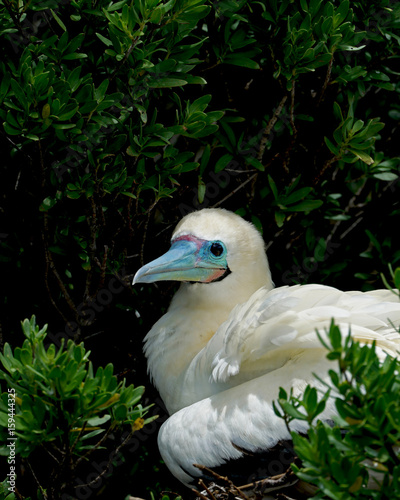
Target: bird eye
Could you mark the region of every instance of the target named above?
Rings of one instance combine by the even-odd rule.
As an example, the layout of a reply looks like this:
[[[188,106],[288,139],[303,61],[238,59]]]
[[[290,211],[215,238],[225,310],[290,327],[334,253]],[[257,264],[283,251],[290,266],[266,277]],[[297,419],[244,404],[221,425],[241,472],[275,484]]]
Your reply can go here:
[[[215,256],[218,257],[222,255],[224,251],[224,248],[222,244],[218,242],[213,242],[210,248],[210,252]]]

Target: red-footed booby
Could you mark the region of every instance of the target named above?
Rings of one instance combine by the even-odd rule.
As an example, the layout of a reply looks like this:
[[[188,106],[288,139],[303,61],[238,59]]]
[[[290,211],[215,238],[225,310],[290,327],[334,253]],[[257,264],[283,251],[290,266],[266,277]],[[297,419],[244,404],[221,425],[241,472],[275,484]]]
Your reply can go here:
[[[204,209],[185,216],[177,226],[172,236],[171,247],[166,254],[139,269],[133,283],[150,283],[163,280],[175,280],[183,282],[173,299],[167,313],[157,321],[146,337],[144,349],[150,374],[170,414],[160,430],[158,440],[160,452],[170,471],[188,487],[202,473],[192,464],[200,464],[212,468],[241,457],[244,453],[272,449],[278,442],[291,438],[283,420],[275,416],[272,402],[277,399],[280,386],[300,397],[308,383],[326,392],[321,380],[328,380],[327,371],[334,367],[326,358],[326,351],[317,337],[316,328],[321,334],[328,329],[333,317],[345,336],[350,326],[353,338],[364,343],[375,341],[382,358],[389,354],[395,357],[400,346],[400,336],[394,327],[400,323],[400,301],[390,290],[380,290],[364,293],[355,291],[345,292],[324,285],[299,285],[274,288],[262,237],[254,226],[237,215],[223,209]],[[334,404],[329,400],[321,418],[331,418],[335,413]],[[291,429],[306,433],[306,423],[296,420]]]

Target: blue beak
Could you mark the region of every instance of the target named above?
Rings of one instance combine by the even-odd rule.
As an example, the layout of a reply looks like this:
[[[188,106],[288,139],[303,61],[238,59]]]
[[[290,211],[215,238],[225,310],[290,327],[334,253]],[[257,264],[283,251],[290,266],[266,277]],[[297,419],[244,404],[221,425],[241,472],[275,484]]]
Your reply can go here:
[[[225,273],[227,267],[207,259],[204,254],[204,248],[210,242],[194,239],[180,239],[172,243],[170,250],[162,256],[139,269],[135,275],[133,283],[150,283],[158,281],[168,281],[210,282]]]

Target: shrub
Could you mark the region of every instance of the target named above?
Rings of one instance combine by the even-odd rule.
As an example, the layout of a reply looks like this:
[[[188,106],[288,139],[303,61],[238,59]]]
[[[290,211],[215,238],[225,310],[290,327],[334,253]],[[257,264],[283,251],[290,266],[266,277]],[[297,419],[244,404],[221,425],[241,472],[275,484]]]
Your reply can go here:
[[[113,372],[112,363],[95,371],[83,344],[76,345],[72,340],[58,348],[53,344],[45,346],[47,324],[39,329],[33,316],[30,321],[26,319],[22,324],[25,340],[22,346],[13,349],[6,343],[0,359],[4,369],[0,371],[0,379],[6,381],[8,389],[2,393],[0,403],[0,435],[1,441],[0,454],[7,457],[8,463],[18,477],[17,463],[22,456],[36,481],[43,499],[61,498],[63,493],[74,491],[74,483],[80,464],[89,460],[112,433],[123,427],[130,427],[131,431],[123,441],[127,442],[133,433],[151,420],[143,418],[148,409],[138,404],[145,388],[126,385],[125,380],[119,382]],[[39,449],[46,452],[51,464],[45,475],[41,469],[34,452]],[[110,454],[110,464],[118,454],[120,446]]]
[[[192,209],[223,203],[250,218],[269,235],[278,234],[270,244],[279,283],[337,278],[352,265],[347,236],[359,231],[361,240],[355,251],[365,261],[349,275],[374,283],[385,268],[377,269],[369,257],[379,256],[382,267],[399,260],[399,253],[391,249],[391,235],[385,235],[385,220],[373,230],[362,222],[378,210],[387,212],[388,225],[398,210],[393,202],[399,163],[395,143],[400,105],[397,79],[399,6],[392,2],[306,1],[284,2],[180,0],[142,0],[114,2],[81,0],[73,3],[37,0],[24,4],[3,3],[0,10],[2,44],[0,102],[4,144],[9,152],[2,165],[6,209],[11,216],[3,232],[3,262],[19,261],[20,270],[35,272],[27,263],[32,241],[46,267],[39,282],[64,321],[74,320],[80,329],[95,321],[84,309],[97,297],[110,273],[125,279],[140,263],[126,260],[132,254],[144,260],[144,252],[151,253],[146,236],[154,236],[157,229],[149,220],[172,222]],[[283,261],[273,244],[294,246],[292,261]],[[327,262],[333,250],[341,259],[333,264]],[[283,240],[278,228],[285,228]]]
[[[339,328],[332,322],[328,335],[328,342],[322,341],[328,350],[327,359],[337,360],[337,368],[329,371],[330,381],[325,395],[318,395],[316,389],[308,386],[301,398],[294,398],[281,388],[276,413],[284,419],[289,428],[292,421],[298,419],[307,421],[310,426],[307,437],[292,433],[294,449],[301,461],[301,465],[291,465],[298,477],[317,486],[319,490],[316,498],[329,498],[334,500],[395,498],[399,497],[400,465],[398,443],[400,435],[400,406],[398,398],[400,383],[399,373],[400,361],[389,356],[383,362],[379,360],[374,346],[363,346],[351,340],[351,335],[343,339]],[[334,420],[334,425],[318,420],[328,397],[334,398],[338,415]]]

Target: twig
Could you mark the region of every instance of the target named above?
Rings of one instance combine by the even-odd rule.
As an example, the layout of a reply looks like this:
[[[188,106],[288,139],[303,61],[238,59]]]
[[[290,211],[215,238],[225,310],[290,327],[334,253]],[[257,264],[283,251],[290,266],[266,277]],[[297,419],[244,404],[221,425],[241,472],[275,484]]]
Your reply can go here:
[[[295,93],[295,81],[293,81],[292,84],[291,95],[290,114],[290,122],[292,127],[293,133],[293,141],[295,141],[297,136],[297,129],[295,125],[294,116]]]
[[[199,483],[202,488],[204,488],[211,499],[212,500],[216,500],[213,494],[206,485],[202,479],[199,479]],[[200,496],[203,498],[207,498],[205,497],[204,497],[200,492]]]
[[[92,211],[91,216],[87,220],[89,226],[90,234],[89,253],[90,261],[90,268],[87,273],[85,283],[85,287],[84,298],[86,302],[89,299],[90,295],[90,287],[92,280],[94,266],[96,246],[96,241],[97,229],[98,225],[97,222],[96,205],[92,195],[89,199]]]
[[[22,28],[19,18],[18,20],[11,6],[11,2],[8,0],[4,0],[4,4],[13,21],[19,32],[22,38],[25,39],[29,41],[29,37],[25,34]]]
[[[318,185],[321,181],[326,171],[330,168],[332,164],[336,162],[339,158],[337,155],[335,155],[324,163],[321,169],[315,177],[313,181],[314,186]]]
[[[107,439],[114,427],[110,426],[100,440],[91,448],[83,455],[77,459],[76,463],[74,464],[73,469],[77,469],[76,468],[80,463],[81,462],[87,458],[97,449],[98,449],[101,444]]]
[[[42,446],[44,449],[55,462],[59,465],[60,463],[59,459],[48,449],[45,443],[43,443]],[[62,450],[57,450],[60,451]]]
[[[250,177],[240,185],[237,187],[230,193],[221,200],[216,203],[212,206],[213,208],[217,207],[222,204],[233,195],[241,189],[247,184],[257,177],[258,173],[259,172],[257,172]]]
[[[343,214],[348,214],[350,211],[350,209],[356,207],[355,203],[358,197],[360,196],[366,185],[364,182],[349,201],[347,205],[343,210]],[[355,213],[356,220],[351,226],[340,235],[339,239],[341,240],[355,227],[360,223],[363,218],[364,211],[360,210],[356,215]],[[339,228],[344,221],[340,220],[335,223],[333,228],[327,238],[327,242],[332,240],[332,239]],[[360,207],[359,203],[357,206]]]
[[[46,262],[56,279],[58,283],[60,289],[63,294],[66,301],[72,312],[77,315],[77,309],[66,288],[57,270],[53,259],[50,251],[48,248],[48,244],[45,235],[42,233],[45,243],[45,252]],[[46,230],[45,230],[47,234],[47,218],[45,212]],[[46,286],[50,294],[50,289],[47,281]],[[50,295],[53,305],[55,305],[54,299]],[[56,309],[60,312],[59,308],[56,305]],[[62,314],[63,319],[66,319],[64,315]],[[69,324],[69,321],[66,322]]]
[[[318,107],[323,98],[325,93],[331,77],[332,68],[333,66],[334,56],[332,53],[332,57],[330,61],[328,66],[326,75],[321,91],[320,95],[318,99],[317,105]]]
[[[244,500],[249,500],[249,497],[246,495],[236,486],[234,484],[229,478],[225,476],[225,477],[220,475],[211,469],[205,466],[198,464],[194,464],[192,465],[200,470],[205,471],[214,476],[217,480],[222,481],[228,484],[231,489],[239,494],[240,498]]]
[[[290,154],[296,141],[297,137],[297,129],[295,123],[294,115],[295,97],[295,82],[293,79],[292,83],[292,87],[290,92],[291,100],[290,104],[289,117],[290,123],[292,130],[292,137],[289,145],[284,153],[283,157],[282,166],[286,174],[290,173],[288,166],[290,159]]]
[[[111,81],[113,80],[120,69],[125,63],[138,42],[140,37],[138,35],[132,42],[130,46],[126,52],[123,58],[119,64],[115,69],[112,74],[110,78],[110,82]],[[143,26],[142,25],[139,29],[140,32],[143,28]]]
[[[268,139],[270,135],[272,129],[281,113],[286,101],[288,96],[284,95],[270,120],[269,121],[263,132],[260,143],[260,146],[257,158],[261,163]]]
[[[19,500],[25,500],[26,497],[22,496],[18,490],[16,486],[14,492],[18,499]]]
[[[53,299],[50,288],[48,277],[48,271],[51,270],[68,305],[74,314],[77,315],[77,309],[66,288],[57,270],[51,253],[49,249],[49,242],[48,214],[46,210],[43,213],[43,228],[41,233],[44,249],[46,265],[45,274],[45,285],[48,292],[51,302],[66,323],[71,326],[69,321],[61,311]],[[39,139],[38,144],[41,172],[41,188],[44,192],[45,183],[46,177],[45,179],[46,170],[41,143]]]
[[[35,481],[37,484],[43,496],[43,498],[47,500],[48,497],[46,492],[41,485],[29,461],[30,460],[26,460],[26,461]]]
[[[288,496],[282,493],[278,493],[277,498],[279,500],[296,500],[295,498],[291,497]]]
[[[240,489],[248,489],[252,487],[256,493],[260,493],[263,494],[274,491],[279,488],[291,486],[299,481],[299,479],[294,473],[290,466],[284,473],[262,479],[250,484],[246,485],[240,487]]]
[[[98,287],[98,291],[103,288],[105,280],[107,265],[107,261],[108,253],[109,249],[107,245],[104,245],[104,252],[102,261],[100,264],[100,262],[96,257],[96,263],[100,269],[100,277]]]
[[[87,423],[87,421],[85,421],[82,426],[74,442],[71,447],[71,454],[72,454],[78,442],[85,430]]]
[[[132,437],[135,431],[131,431],[128,435],[123,441],[115,450],[111,455],[109,460],[105,468],[98,476],[88,483],[81,485],[81,484],[75,487],[78,488],[85,486],[85,487],[89,487],[93,485],[104,475],[109,471],[109,467],[114,458],[116,457],[120,450]]]
[[[156,199],[150,207],[147,212],[147,216],[144,227],[144,231],[143,238],[141,246],[140,255],[140,261],[143,266],[144,260],[144,248],[146,240],[147,235],[147,231],[150,219],[150,215],[152,211],[157,204],[159,200],[157,197]]]
[[[191,491],[196,494],[196,496],[201,498],[203,500],[209,500],[209,498],[204,495],[199,491],[194,489],[195,488],[191,488]]]

